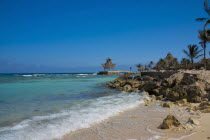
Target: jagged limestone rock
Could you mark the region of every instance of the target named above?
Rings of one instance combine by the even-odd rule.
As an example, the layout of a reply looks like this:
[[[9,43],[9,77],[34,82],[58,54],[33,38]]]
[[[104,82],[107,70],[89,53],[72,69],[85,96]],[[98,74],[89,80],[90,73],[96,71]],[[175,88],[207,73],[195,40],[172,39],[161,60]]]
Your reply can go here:
[[[161,96],[157,96],[156,99],[157,100],[162,100],[163,99],[163,95],[159,95]]]
[[[146,98],[142,98],[141,101],[142,99],[145,103],[146,104],[150,102],[150,100]]]
[[[132,87],[130,85],[126,85],[123,87],[123,91],[129,92],[133,91]]]
[[[163,121],[161,125],[161,129],[169,129],[173,127],[179,127],[181,124],[177,118],[176,118],[172,115],[168,115]]]
[[[150,95],[151,101],[155,101],[156,100],[156,96],[154,95]]]
[[[203,102],[195,109],[198,110],[203,113],[210,113],[210,102]]]
[[[157,100],[162,100],[164,96],[164,98],[170,101],[175,102],[185,99],[188,102],[201,103],[199,102],[210,100],[210,84],[206,81],[202,79],[199,79],[199,76],[195,74],[183,73],[176,73],[167,78],[163,79],[159,78],[155,78],[148,76],[139,76],[133,77],[129,75],[124,75],[119,77],[112,82],[110,82],[106,85],[112,88],[116,88],[128,92],[141,92],[145,91],[149,93],[150,95],[154,95],[157,96]],[[177,103],[177,105],[186,105],[185,101]]]
[[[190,123],[196,125],[200,125],[200,121],[196,119],[192,118],[189,118],[188,123]]]
[[[170,108],[175,107],[174,103],[170,102],[164,102],[162,106],[168,108]]]
[[[176,103],[175,104],[179,106],[186,106],[190,104],[187,102],[187,99],[181,99],[183,100],[176,101]]]

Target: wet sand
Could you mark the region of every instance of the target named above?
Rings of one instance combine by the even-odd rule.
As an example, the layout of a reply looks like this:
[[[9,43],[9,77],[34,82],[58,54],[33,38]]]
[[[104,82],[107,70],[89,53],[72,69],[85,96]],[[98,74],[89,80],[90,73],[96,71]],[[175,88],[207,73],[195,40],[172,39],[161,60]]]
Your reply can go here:
[[[197,132],[192,135],[188,137],[183,138],[182,140],[206,140],[210,139],[210,113],[202,113],[201,116],[201,126],[196,128],[195,127],[195,132]]]
[[[160,106],[160,102],[151,102],[147,107],[143,104],[139,106],[121,113],[119,115],[111,117],[98,124],[93,125],[89,128],[82,129],[69,133],[65,135],[60,139],[65,140],[129,140],[145,140],[168,139],[185,139],[185,137],[193,134],[196,132],[196,128],[184,129],[174,128],[170,130],[163,130],[159,128],[161,123],[167,115],[171,114],[175,116],[182,124],[186,124],[190,116],[197,119],[201,119],[199,115],[187,112],[185,107],[164,108]]]

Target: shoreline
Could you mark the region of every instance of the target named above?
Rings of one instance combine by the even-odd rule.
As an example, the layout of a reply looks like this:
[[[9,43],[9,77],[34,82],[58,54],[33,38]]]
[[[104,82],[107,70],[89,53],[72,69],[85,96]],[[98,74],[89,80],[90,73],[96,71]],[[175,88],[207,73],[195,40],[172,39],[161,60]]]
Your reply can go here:
[[[202,139],[200,140],[210,139],[210,114],[208,113],[202,113],[201,116],[201,124],[200,126],[195,128],[195,133],[187,137],[185,137],[181,140],[195,140]]]
[[[161,139],[184,139],[189,137],[196,131],[196,127],[188,129],[182,129],[176,128],[165,130],[159,128],[160,125],[165,117],[169,114],[176,116],[180,120],[181,124],[186,124],[187,120],[191,117],[195,118],[200,119],[200,116],[192,114],[186,110],[186,107],[181,107],[177,106],[172,108],[165,108],[160,105],[163,102],[159,101],[154,101],[149,103],[141,104],[133,108],[127,110],[109,118],[97,124],[95,124],[87,128],[80,129],[66,134],[60,140],[67,140],[71,139],[78,140],[86,140],[88,136],[88,138],[92,140],[113,139],[118,139],[122,140],[133,139],[147,140],[148,139],[152,140]],[[54,139],[57,140],[59,139]]]
[[[202,114],[200,113],[210,112],[209,94],[210,84],[208,80],[210,76],[210,72],[200,72],[195,74],[191,72],[183,72],[164,74],[166,73],[159,73],[159,75],[141,76],[132,77],[126,74],[118,78],[111,82],[107,83],[108,87],[122,90],[128,92],[141,92],[142,90],[147,92],[148,97],[150,97],[151,101],[145,98],[141,98],[145,103],[133,108],[128,109],[117,115],[108,118],[98,124],[94,124],[87,128],[77,130],[64,135],[60,140],[67,140],[71,139],[78,140],[85,140],[88,138],[92,140],[103,140],[101,139],[110,140],[114,139],[125,140],[131,139],[134,140],[159,140],[174,139],[195,140],[201,138],[206,139],[210,139],[208,131],[210,128],[206,123],[210,124],[209,114]]]

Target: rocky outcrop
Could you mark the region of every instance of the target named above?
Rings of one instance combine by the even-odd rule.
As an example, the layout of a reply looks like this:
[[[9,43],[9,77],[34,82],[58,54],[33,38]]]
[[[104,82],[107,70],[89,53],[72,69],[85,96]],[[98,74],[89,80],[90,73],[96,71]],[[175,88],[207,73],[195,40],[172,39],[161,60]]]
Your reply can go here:
[[[164,102],[162,106],[167,108],[171,108],[176,106],[171,102]]]
[[[167,78],[161,79],[156,77],[144,76],[138,76],[134,77],[127,75],[120,76],[120,77],[116,79],[112,82],[109,82],[107,85],[112,88],[116,88],[125,91],[129,92],[138,91],[145,91],[149,93],[150,95],[154,95],[157,96],[157,100],[161,100],[164,98],[167,100],[175,102],[181,100],[185,102],[190,102],[199,103],[210,99],[210,84],[202,78],[201,80],[197,74],[183,73],[176,73]]]
[[[156,99],[157,100],[163,100],[163,98],[164,100],[163,95],[159,95],[161,96],[157,96]]]
[[[186,106],[190,105],[188,101],[187,103],[187,99],[183,99],[178,101],[177,101],[174,103],[178,106]]]
[[[141,72],[142,77],[143,76],[147,76],[160,79],[168,78],[173,74],[178,72],[176,71],[171,71],[159,72],[155,71],[157,72]]]
[[[198,110],[203,113],[210,113],[210,103],[208,102],[202,102],[199,106],[194,109],[194,110]]]
[[[200,125],[200,121],[196,119],[192,118],[189,118],[188,123],[195,125]]]
[[[209,83],[210,85],[210,71],[202,70],[185,70],[180,72],[184,73],[195,74],[199,77],[198,78]]]
[[[172,115],[168,115],[163,121],[161,125],[161,129],[169,129],[175,127],[179,127],[181,124],[177,118],[176,118]]]

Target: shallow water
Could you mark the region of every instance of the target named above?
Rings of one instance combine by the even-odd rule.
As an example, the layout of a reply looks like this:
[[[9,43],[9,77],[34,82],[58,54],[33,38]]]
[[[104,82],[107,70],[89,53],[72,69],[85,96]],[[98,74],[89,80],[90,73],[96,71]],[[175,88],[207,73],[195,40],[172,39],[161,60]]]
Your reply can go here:
[[[78,74],[1,74],[0,77],[0,139],[10,140],[11,139],[21,140],[46,139],[58,138],[67,133],[79,129],[88,127],[92,124],[97,123],[126,109],[136,106],[142,102],[138,99],[142,96],[136,93],[131,93],[131,94],[111,89],[104,86],[107,81],[111,81],[118,76],[101,76],[93,74],[82,74],[76,73]]]

